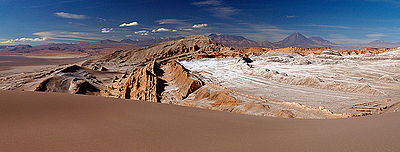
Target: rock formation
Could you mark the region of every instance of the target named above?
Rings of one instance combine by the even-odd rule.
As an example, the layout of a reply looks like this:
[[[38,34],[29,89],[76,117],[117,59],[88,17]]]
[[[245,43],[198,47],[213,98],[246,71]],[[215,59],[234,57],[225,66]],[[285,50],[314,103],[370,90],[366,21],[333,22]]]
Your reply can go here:
[[[156,70],[158,70],[158,66],[160,66],[154,61],[142,68],[134,72],[129,76],[124,88],[123,98],[128,99],[143,100],[141,101],[159,102],[160,100],[160,94],[163,90],[162,81],[157,76]]]
[[[174,61],[167,63],[164,67],[164,80],[168,82],[168,84],[172,85],[173,84],[176,88],[177,86],[176,94],[178,99],[181,100],[185,98],[191,93],[195,91],[205,84],[197,77],[194,75],[190,73],[190,71],[185,68],[180,64],[174,60]]]
[[[132,99],[145,101],[156,102],[161,102],[162,98],[166,98],[168,97],[160,95],[164,92],[172,93],[176,100],[182,100],[188,96],[191,93],[195,91],[199,88],[204,85],[203,82],[192,74],[180,64],[178,62],[174,61],[161,65],[154,60],[148,64],[144,67],[135,71],[129,76],[127,81],[124,87],[123,97],[126,99]],[[174,89],[168,89],[171,85]]]

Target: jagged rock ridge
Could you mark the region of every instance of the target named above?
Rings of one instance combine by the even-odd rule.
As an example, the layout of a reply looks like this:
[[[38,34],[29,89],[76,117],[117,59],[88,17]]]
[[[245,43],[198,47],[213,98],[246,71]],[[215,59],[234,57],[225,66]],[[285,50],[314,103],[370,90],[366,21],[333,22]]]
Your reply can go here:
[[[127,70],[131,70],[132,67],[141,67],[147,64],[151,61],[156,60],[162,62],[168,61],[172,59],[191,59],[195,58],[216,57],[234,56],[239,54],[238,52],[234,51],[234,49],[230,47],[226,47],[219,43],[214,42],[209,38],[205,36],[201,35],[195,35],[197,36],[192,36],[182,39],[160,43],[152,46],[133,50],[123,51],[117,51],[111,54],[92,60],[86,62],[82,65],[93,69],[101,66],[111,70],[112,71],[118,71],[123,72]]]
[[[164,101],[169,102],[178,102],[184,99],[191,93],[195,91],[199,88],[205,84],[199,79],[192,74],[180,64],[175,61],[170,62],[164,65],[161,65],[154,60],[150,63],[144,67],[135,71],[129,76],[127,81],[124,87],[123,98],[127,99],[131,99],[154,102],[161,102],[164,97]],[[168,95],[164,96],[160,94],[164,92],[168,92]],[[172,87],[172,90],[167,88]]]

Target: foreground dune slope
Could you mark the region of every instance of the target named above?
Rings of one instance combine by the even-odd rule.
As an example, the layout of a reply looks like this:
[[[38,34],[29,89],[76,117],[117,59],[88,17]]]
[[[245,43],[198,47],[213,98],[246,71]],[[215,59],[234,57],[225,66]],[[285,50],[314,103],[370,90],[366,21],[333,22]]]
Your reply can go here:
[[[365,151],[397,151],[400,147],[400,113],[391,113],[360,118],[356,118],[325,120],[307,120],[261,117],[222,112],[165,104],[161,104],[100,97],[49,93],[6,91],[0,91],[0,151],[132,151]]]

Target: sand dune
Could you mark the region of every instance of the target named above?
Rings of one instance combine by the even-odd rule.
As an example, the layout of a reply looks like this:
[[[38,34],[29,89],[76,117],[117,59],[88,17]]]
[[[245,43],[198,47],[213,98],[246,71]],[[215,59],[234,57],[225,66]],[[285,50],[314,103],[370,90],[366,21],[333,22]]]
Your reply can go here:
[[[214,111],[173,105],[152,103],[92,96],[70,95],[66,94],[10,91],[0,91],[0,151],[89,151],[197,151],[347,151],[397,151],[400,147],[400,112],[357,118],[325,120],[308,120],[261,117]]]

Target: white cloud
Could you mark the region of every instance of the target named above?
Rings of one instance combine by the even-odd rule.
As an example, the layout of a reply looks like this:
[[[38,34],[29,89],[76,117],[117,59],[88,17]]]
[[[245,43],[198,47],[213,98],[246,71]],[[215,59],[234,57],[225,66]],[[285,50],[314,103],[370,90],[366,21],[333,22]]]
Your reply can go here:
[[[293,15],[290,15],[286,16],[286,18],[293,18],[297,17]]]
[[[213,7],[208,10],[213,13],[213,16],[223,18],[229,18],[234,15],[238,13],[239,11],[239,10],[229,6],[221,6],[217,7]]]
[[[26,38],[22,37],[24,38],[20,38],[8,40],[0,42],[0,43],[5,44],[9,44],[17,42],[39,42],[47,40],[49,38],[44,37],[40,38]]]
[[[193,28],[200,28],[207,27],[209,25],[207,24],[196,24],[191,27]]]
[[[142,31],[137,31],[133,33],[140,35],[145,36],[147,36],[149,33],[149,31],[141,30]]]
[[[207,0],[203,1],[200,1],[191,3],[194,5],[200,6],[207,5],[217,6],[222,4],[222,1],[218,0]]]
[[[114,29],[112,28],[102,28],[101,31],[101,33],[108,33],[112,31]]]
[[[187,31],[192,31],[194,29],[189,28],[187,29],[182,29],[180,30]]]
[[[139,25],[138,22],[133,22],[129,23],[123,23],[120,25],[118,26],[123,27],[135,26]]]
[[[47,31],[45,32],[40,32],[34,33],[31,35],[35,35],[48,38],[48,39],[57,40],[76,41],[91,41],[104,40],[99,35],[88,33],[78,32],[56,31]]]
[[[31,41],[35,42],[44,41],[48,39],[45,37],[42,38],[20,38],[15,40],[18,41],[23,41],[21,42],[27,41]]]
[[[84,19],[89,18],[85,15],[81,15],[68,13],[62,12],[57,12],[53,14],[57,15],[56,16],[64,18],[77,19]]]
[[[164,32],[171,31],[171,29],[161,28],[156,29],[152,30],[152,32]]]
[[[184,21],[185,20],[174,19],[163,19],[155,21],[160,24],[178,24],[182,25],[189,24]]]
[[[203,1],[193,2],[192,5],[196,5],[196,6],[205,8],[210,12],[211,12],[213,16],[223,18],[231,18],[231,16],[237,14],[237,13],[239,10],[230,6],[224,5],[223,6],[223,2],[220,0],[207,0]]]
[[[377,38],[385,36],[385,35],[381,33],[378,33],[374,34],[368,34],[365,36],[373,38]]]

